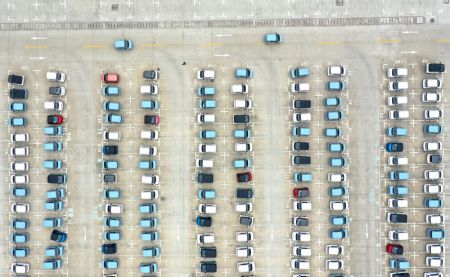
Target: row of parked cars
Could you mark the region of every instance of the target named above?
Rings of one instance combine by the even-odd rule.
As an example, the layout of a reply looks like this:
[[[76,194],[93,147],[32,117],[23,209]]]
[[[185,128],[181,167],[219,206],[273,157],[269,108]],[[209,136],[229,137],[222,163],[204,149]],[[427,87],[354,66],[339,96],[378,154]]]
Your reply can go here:
[[[30,248],[25,245],[31,237],[27,231],[30,225],[30,220],[26,217],[32,208],[26,199],[30,194],[29,184],[30,180],[28,173],[30,168],[27,158],[31,154],[28,145],[31,136],[26,132],[27,118],[23,115],[27,110],[28,90],[24,88],[25,76],[17,74],[10,74],[7,79],[10,86],[10,112],[15,114],[8,120],[14,131],[11,135],[11,142],[14,146],[9,150],[12,160],[10,165],[11,177],[11,193],[14,198],[11,209],[14,216],[11,225],[14,231],[11,235],[11,241],[14,245],[10,254],[17,260],[11,266],[11,272],[17,274],[27,274],[30,269],[30,263],[19,261],[30,255]],[[54,270],[62,267],[62,257],[66,249],[61,243],[67,239],[67,234],[57,229],[61,228],[64,223],[60,214],[56,216],[45,217],[43,221],[44,227],[53,229],[49,240],[59,243],[50,245],[45,250],[45,258],[42,265],[44,270]],[[64,103],[57,98],[52,97],[51,101],[44,102],[44,109],[53,114],[47,116],[48,127],[44,127],[44,132],[50,140],[44,143],[44,151],[49,152],[62,151],[62,143],[55,135],[62,135],[62,127],[63,117],[59,114],[63,109]],[[66,194],[65,186],[67,175],[56,172],[47,175],[47,183],[61,185],[46,192],[47,199],[44,205],[45,210],[52,212],[61,212],[64,206],[63,199]],[[61,72],[47,72],[46,76],[48,81],[52,82],[65,83],[65,74]],[[62,161],[57,159],[46,159],[43,163],[44,168],[50,170],[62,168]],[[64,86],[49,87],[49,95],[58,97],[61,93],[56,95],[56,91],[65,91]],[[50,133],[50,130],[60,129],[60,133]]]
[[[438,78],[423,80],[423,91],[421,99],[426,108],[423,115],[424,120],[423,129],[424,137],[423,150],[426,154],[426,163],[428,168],[423,172],[424,183],[423,188],[424,193],[423,204],[427,212],[425,219],[427,226],[425,237],[431,241],[425,245],[425,265],[433,269],[423,272],[423,277],[442,277],[443,273],[438,270],[444,266],[444,246],[440,241],[444,239],[446,235],[445,229],[443,228],[444,216],[440,209],[443,205],[441,195],[443,191],[443,172],[440,168],[443,159],[442,152],[442,142],[438,140],[442,127],[439,120],[443,117],[443,112],[438,106],[441,101],[442,94],[439,89],[442,84],[441,73],[445,72],[445,65],[438,63],[426,63],[425,72]],[[386,251],[389,255],[390,277],[409,277],[410,261],[404,257],[405,253],[402,241],[408,241],[408,231],[397,226],[408,223],[408,215],[403,209],[408,208],[408,187],[406,183],[411,177],[407,169],[408,163],[408,157],[404,152],[404,144],[402,140],[408,137],[408,128],[401,125],[401,120],[386,129],[386,136],[391,139],[386,145],[386,151],[390,154],[386,162],[390,168],[388,174],[389,184],[387,190],[389,196],[387,204],[389,209],[387,216],[387,222],[391,224],[393,228],[388,232],[388,237],[391,242],[386,245]],[[405,108],[408,103],[408,95],[403,95],[402,91],[407,92],[408,84],[405,79],[408,75],[408,68],[393,67],[387,69],[387,75],[390,79],[388,85],[389,96],[387,100],[388,106],[397,110],[390,110],[388,117],[393,121],[409,118],[409,111]]]

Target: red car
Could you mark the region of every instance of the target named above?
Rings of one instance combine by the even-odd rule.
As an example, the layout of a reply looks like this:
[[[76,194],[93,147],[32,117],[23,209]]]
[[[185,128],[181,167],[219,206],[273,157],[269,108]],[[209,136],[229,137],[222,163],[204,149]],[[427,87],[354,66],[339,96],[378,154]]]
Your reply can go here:
[[[237,176],[237,182],[240,183],[244,182],[248,182],[252,181],[252,176],[251,172],[247,172],[243,173],[238,173]]]
[[[105,83],[118,83],[119,81],[119,75],[114,73],[105,73],[102,77],[102,81]]]
[[[309,188],[305,187],[304,187],[300,188],[294,188],[293,192],[293,196],[296,198],[310,197],[308,196],[310,195]]]
[[[403,246],[399,244],[387,244],[386,249],[387,252],[391,254],[398,255],[402,255],[403,253]]]
[[[47,123],[51,125],[61,125],[63,122],[63,116],[59,115],[48,115],[47,118]]]
[[[160,121],[160,119],[158,115],[145,115],[144,118],[144,124],[158,125]]]

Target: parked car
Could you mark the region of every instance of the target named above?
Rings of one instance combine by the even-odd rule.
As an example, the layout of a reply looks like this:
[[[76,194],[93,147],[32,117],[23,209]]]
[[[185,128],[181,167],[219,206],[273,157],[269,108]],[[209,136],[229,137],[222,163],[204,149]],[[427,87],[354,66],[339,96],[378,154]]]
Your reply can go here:
[[[50,136],[62,136],[64,132],[62,126],[45,126],[43,130],[45,135]]]
[[[407,128],[399,127],[388,127],[386,130],[386,135],[389,136],[406,136],[408,135],[408,131]]]
[[[392,244],[390,243],[386,245],[386,252],[395,255],[403,255],[404,250],[402,245],[398,244]]]
[[[292,136],[310,136],[311,134],[311,129],[307,127],[292,127]]]
[[[391,91],[407,90],[408,88],[408,82],[406,81],[390,81],[388,84],[388,90]]]
[[[7,78],[8,83],[14,85],[18,85],[22,86],[24,83],[25,79],[23,75],[20,75],[18,74],[13,73],[8,75],[8,80]]]
[[[27,99],[28,97],[28,90],[24,89],[11,88],[9,91],[9,95],[11,99]]]
[[[442,127],[440,125],[436,124],[427,124],[423,126],[423,130],[424,134],[436,135],[441,133],[442,131]]]
[[[408,71],[407,68],[401,68],[395,67],[393,68],[388,68],[387,71],[387,76],[390,78],[397,78],[406,77],[408,75]]]
[[[102,75],[102,81],[105,83],[118,83],[120,79],[118,74],[114,73],[109,73],[107,72]]]
[[[427,63],[425,67],[426,71],[426,73],[431,74],[435,74],[444,73],[445,71],[445,64],[439,63]]]
[[[331,97],[329,98],[325,98],[323,104],[324,106],[329,107],[336,107],[341,105],[341,99],[338,97]]]
[[[328,76],[342,76],[346,75],[347,71],[345,67],[341,65],[330,65],[332,66],[328,66],[327,73]]]
[[[147,70],[143,71],[143,78],[146,80],[157,80],[159,77],[159,72],[156,70]]]
[[[426,89],[431,88],[441,88],[442,86],[442,80],[438,79],[424,79],[422,83],[422,88]]]
[[[306,77],[310,75],[310,71],[309,68],[305,67],[296,67],[291,69],[290,74],[293,79],[301,78],[302,77]]]
[[[9,120],[9,122],[10,126],[14,127],[25,126],[27,125],[27,118],[23,117],[11,117]]]
[[[43,165],[44,168],[47,169],[61,169],[63,167],[63,163],[62,160],[59,160],[54,159],[50,160],[44,160]]]
[[[121,91],[119,87],[115,86],[114,86],[107,85],[102,87],[102,91],[103,95],[108,96],[119,96]]]
[[[211,69],[199,69],[197,73],[197,79],[200,80],[208,80],[213,81],[215,78],[215,71]]]
[[[435,92],[424,92],[422,95],[422,102],[425,103],[437,103],[441,102],[442,97],[441,93]]]
[[[307,187],[304,187],[300,188],[294,188],[293,191],[293,197],[296,198],[302,198],[309,197],[310,195],[309,188]]]
[[[386,142],[386,147],[385,147],[387,152],[402,152],[403,150],[403,143],[393,142],[388,142],[387,144]]]
[[[326,87],[328,90],[333,91],[341,91],[345,89],[345,85],[343,81],[328,81]]]
[[[278,44],[282,42],[282,38],[280,34],[276,33],[268,33],[264,36],[264,40],[266,44]]]
[[[296,182],[311,182],[313,178],[312,174],[309,172],[297,172],[293,173],[293,180]]]
[[[394,223],[407,223],[407,215],[403,213],[387,213],[387,222]]]
[[[61,83],[65,82],[66,77],[65,73],[57,71],[55,72],[47,72],[46,75],[47,80],[54,82],[58,82]]]
[[[235,71],[235,77],[238,78],[248,78],[248,79],[253,77],[253,69],[251,68],[236,68]]]
[[[27,109],[27,104],[24,102],[11,102],[9,106],[9,110],[12,112],[25,112]]]

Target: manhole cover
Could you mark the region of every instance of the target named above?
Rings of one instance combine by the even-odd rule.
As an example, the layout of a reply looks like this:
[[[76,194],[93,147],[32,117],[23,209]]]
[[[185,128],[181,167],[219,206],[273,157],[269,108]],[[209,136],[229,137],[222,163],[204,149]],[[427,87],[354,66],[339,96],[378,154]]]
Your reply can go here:
[[[343,6],[344,4],[344,0],[336,0],[336,5],[339,6]]]
[[[111,6],[111,10],[114,11],[118,11],[119,9],[119,4],[112,4]]]

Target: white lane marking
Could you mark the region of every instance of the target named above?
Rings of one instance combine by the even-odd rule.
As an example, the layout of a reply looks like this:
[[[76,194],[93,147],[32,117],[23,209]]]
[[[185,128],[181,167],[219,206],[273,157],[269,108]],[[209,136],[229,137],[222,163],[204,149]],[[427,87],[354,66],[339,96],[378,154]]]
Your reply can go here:
[[[366,235],[366,239],[367,239],[369,235],[368,230],[368,225],[366,222],[365,226],[366,230],[365,235]]]
[[[403,31],[402,34],[414,34],[421,33],[419,31]]]
[[[47,58],[43,57],[29,57],[29,59],[34,60],[43,60]]]
[[[44,37],[39,37],[33,36],[35,37],[30,37],[31,40],[44,40],[48,38]]]
[[[217,34],[216,37],[230,37],[233,35],[231,34]]]
[[[215,57],[228,57],[231,55],[227,54],[214,54]]]

